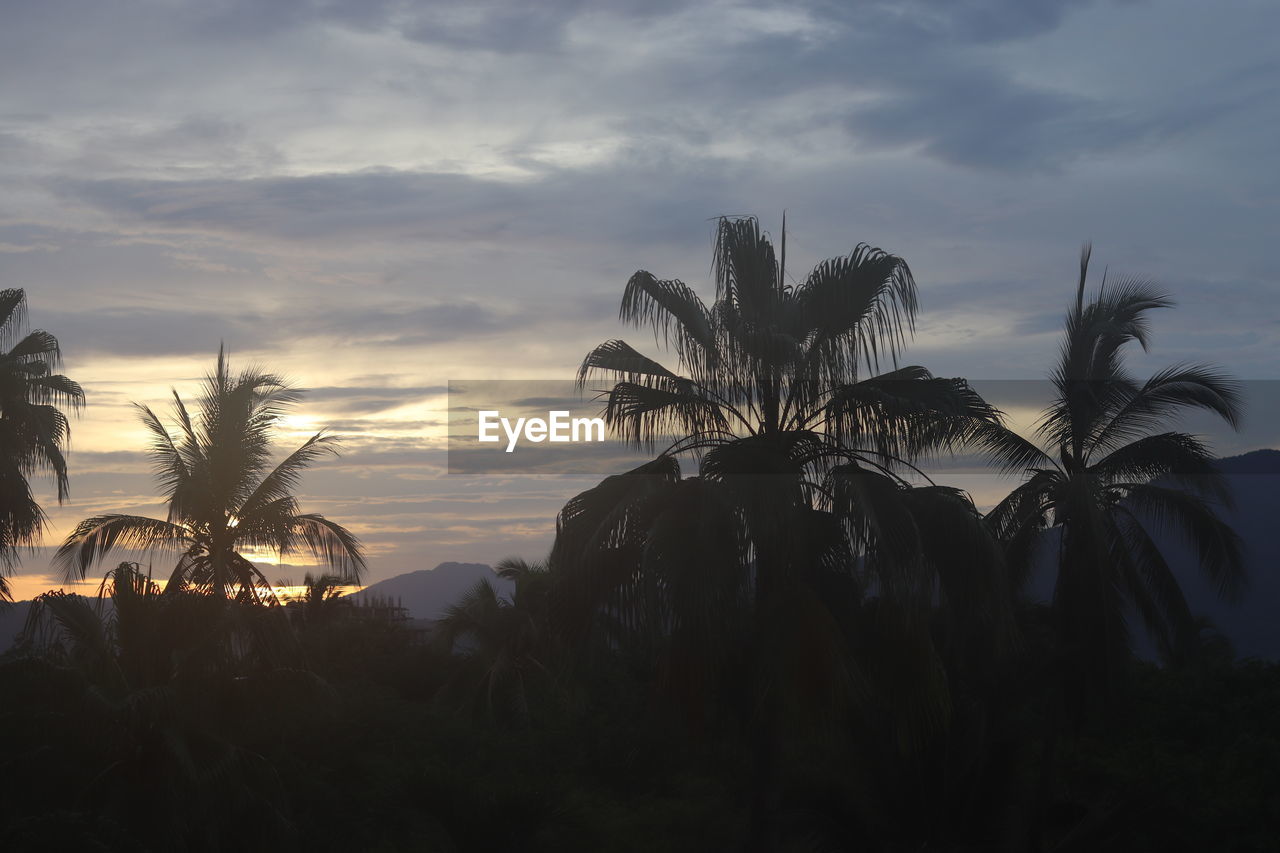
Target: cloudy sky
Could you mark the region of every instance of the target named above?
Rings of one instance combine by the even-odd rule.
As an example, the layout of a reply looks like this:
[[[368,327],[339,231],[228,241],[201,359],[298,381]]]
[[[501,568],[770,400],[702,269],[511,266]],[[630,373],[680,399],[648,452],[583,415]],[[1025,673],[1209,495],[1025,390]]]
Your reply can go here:
[[[66,372],[85,386],[89,404],[74,428],[71,502],[50,509],[54,542],[81,516],[104,511],[159,512],[129,401],[163,404],[171,386],[189,395],[225,340],[235,363],[261,362],[313,391],[287,425],[289,441],[327,424],[348,438],[344,458],[318,467],[303,484],[304,506],[348,525],[368,542],[373,580],[450,559],[492,561],[514,553],[536,558],[549,545],[555,510],[588,479],[445,475],[443,439],[448,381],[569,377],[592,344],[622,334],[651,351],[653,340],[616,324],[617,303],[627,277],[640,267],[709,291],[711,217],[754,212],[775,235],[786,209],[790,263],[797,270],[866,241],[907,258],[921,287],[922,318],[908,360],[972,379],[1035,378],[1050,366],[1081,240],[1093,238],[1095,266],[1155,277],[1180,303],[1159,317],[1153,353],[1138,365],[1212,360],[1245,379],[1280,380],[1280,216],[1280,61],[1274,49],[1280,6],[1259,0],[1223,3],[990,0],[807,3],[657,2],[430,3],[304,0],[107,2],[4,2],[0,50],[0,286],[26,288],[33,322],[63,341]],[[1280,428],[1255,419],[1227,450],[1280,445]],[[19,596],[48,587],[44,555],[33,554],[14,586]]]

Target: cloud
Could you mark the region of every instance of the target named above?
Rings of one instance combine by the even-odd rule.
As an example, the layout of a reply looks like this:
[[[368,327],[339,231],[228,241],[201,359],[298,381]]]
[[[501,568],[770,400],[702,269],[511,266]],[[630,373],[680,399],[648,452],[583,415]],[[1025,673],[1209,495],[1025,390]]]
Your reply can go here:
[[[876,103],[854,109],[845,124],[855,139],[879,148],[920,147],[925,153],[953,164],[1003,170],[1057,166],[1064,162],[1125,147],[1151,137],[1154,130],[1122,114],[1111,113],[1106,106],[1083,98],[1020,86],[991,73],[963,73],[924,88],[889,90]]]
[[[475,339],[511,331],[527,323],[527,316],[466,301],[435,301],[412,308],[376,307],[336,312],[329,306],[287,306],[268,314],[239,314],[208,310],[156,309],[134,304],[85,312],[42,308],[37,320],[79,353],[124,356],[207,355],[222,342],[233,350],[268,351],[297,345],[299,341],[311,339],[364,346],[406,346],[424,343],[439,344],[464,338]],[[393,395],[398,389],[387,389]]]
[[[923,42],[987,44],[1041,35],[1056,29],[1070,12],[1088,5],[1094,0],[905,0],[889,0],[860,4],[841,3],[836,0],[820,0],[810,6],[826,18],[839,20],[854,27],[870,18],[872,30],[917,43]]]
[[[224,39],[269,39],[285,31],[321,24],[329,24],[358,29],[376,28],[385,25],[400,4],[392,0],[279,0],[266,4],[245,0],[209,0],[182,11],[190,18],[192,31],[203,36]]]
[[[623,161],[586,169],[548,169],[537,179],[516,181],[446,173],[376,169],[308,176],[186,180],[58,178],[49,180],[47,187],[66,201],[87,204],[121,221],[169,229],[291,241],[406,241],[497,244],[507,240],[535,241],[563,234],[610,238],[666,236],[670,217],[660,215],[683,200],[698,197],[703,210],[717,211],[731,177],[723,166],[712,162],[670,163],[653,150],[626,151]],[[653,192],[654,185],[668,187],[680,181],[684,186],[673,198]]]
[[[356,413],[368,415],[377,414],[447,393],[448,385],[406,388],[386,387],[325,387],[309,389],[307,396],[310,403],[323,408],[327,411],[340,414],[351,414]]]

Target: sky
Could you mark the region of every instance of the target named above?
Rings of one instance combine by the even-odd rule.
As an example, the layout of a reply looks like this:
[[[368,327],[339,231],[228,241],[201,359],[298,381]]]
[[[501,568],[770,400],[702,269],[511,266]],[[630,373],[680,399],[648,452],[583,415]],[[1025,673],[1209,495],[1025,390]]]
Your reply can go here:
[[[1274,49],[1280,6],[1260,0],[1221,3],[1012,0],[821,2],[410,3],[343,0],[4,3],[0,39],[0,286],[26,289],[32,326],[51,330],[64,345],[64,372],[84,385],[88,404],[73,426],[70,499],[59,507],[42,481],[52,545],[82,517],[103,512],[162,513],[131,401],[164,407],[173,388],[189,400],[224,342],[235,365],[260,364],[311,390],[282,428],[282,448],[325,426],[345,437],[344,456],[317,465],[300,486],[301,505],[350,527],[367,543],[371,581],[450,560],[487,562],[546,553],[559,506],[599,478],[447,474],[447,384],[496,379],[570,379],[592,345],[617,336],[658,355],[653,336],[618,324],[621,288],[637,268],[687,282],[710,300],[710,243],[716,215],[756,214],[774,236],[786,211],[789,266],[798,272],[865,241],[906,258],[920,287],[921,316],[904,361],[977,381],[1041,378],[1052,364],[1082,240],[1094,240],[1094,268],[1150,276],[1179,303],[1156,319],[1153,351],[1132,361],[1138,371],[1176,362],[1212,362],[1247,380],[1280,380],[1280,167],[1280,57]],[[1223,453],[1280,445],[1280,419],[1254,417],[1220,444]],[[11,581],[19,599],[58,584],[37,549]],[[1000,491],[971,472],[956,475],[984,503]],[[281,565],[267,572],[299,580],[306,567]]]

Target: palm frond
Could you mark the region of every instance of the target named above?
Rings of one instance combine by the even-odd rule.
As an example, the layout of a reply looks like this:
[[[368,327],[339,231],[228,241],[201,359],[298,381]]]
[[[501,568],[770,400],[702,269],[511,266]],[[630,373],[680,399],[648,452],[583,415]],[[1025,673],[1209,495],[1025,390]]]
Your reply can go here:
[[[1020,473],[1053,467],[1058,464],[1037,445],[1000,423],[994,422],[979,423],[974,426],[972,438],[974,445],[982,451],[990,463],[1002,474]]]
[[[19,466],[0,457],[0,576],[14,567],[19,561],[20,549],[36,544],[44,529],[46,517],[30,487],[28,480]]]
[[[579,387],[584,386],[593,376],[603,376],[633,383],[647,378],[666,379],[673,383],[679,378],[662,365],[637,351],[624,341],[613,339],[600,344],[585,357],[578,373],[577,380]]]
[[[721,406],[690,383],[680,382],[671,387],[659,377],[652,385],[646,382],[619,382],[609,391],[604,412],[605,423],[625,441],[651,450],[661,440],[670,440],[682,434],[729,430],[729,424]]]
[[[1189,654],[1196,638],[1195,623],[1180,585],[1159,548],[1133,513],[1120,507],[1114,522],[1119,535],[1112,555],[1121,571],[1120,575],[1130,599],[1139,613],[1149,634],[1156,640],[1156,644],[1174,658],[1173,662],[1184,660]]]
[[[482,577],[456,601],[446,608],[443,618],[438,622],[435,640],[441,647],[449,651],[453,650],[459,638],[477,634],[481,641],[488,638],[482,636],[495,622],[503,604],[490,580]]]
[[[16,343],[6,353],[7,357],[22,360],[40,360],[44,365],[52,366],[56,365],[60,359],[61,353],[59,344],[55,336],[44,330],[33,330]]]
[[[0,289],[0,349],[6,349],[17,335],[21,334],[26,324],[26,316],[27,306],[25,292],[21,289]]]
[[[1201,494],[1229,504],[1230,496],[1223,478],[1215,466],[1213,455],[1201,440],[1185,433],[1167,432],[1141,438],[1116,449],[1095,463],[1091,469],[1108,482],[1143,482],[1167,476],[1175,477],[1182,484]]]
[[[875,578],[881,592],[899,601],[918,601],[923,589],[921,535],[906,496],[908,489],[896,480],[882,473],[854,463],[834,467],[828,476],[828,491],[831,495],[833,511],[845,522],[855,554],[862,555],[865,566]]]
[[[346,583],[360,583],[367,567],[359,539],[344,527],[317,514],[301,514],[294,517],[293,534],[310,552],[315,559]]]
[[[193,541],[188,529],[166,521],[124,514],[108,514],[88,518],[80,522],[56,552],[50,565],[62,573],[68,581],[82,580],[89,569],[112,551],[119,548],[136,551],[163,549],[180,552],[190,546]]]
[[[894,363],[909,334],[913,332],[918,303],[916,284],[905,260],[863,243],[846,257],[829,259],[817,265],[795,292],[803,327],[811,336],[803,372],[813,372],[824,385],[856,373],[860,363],[869,371],[879,371],[882,357]]]
[[[1196,553],[1200,568],[1216,585],[1219,593],[1225,600],[1234,600],[1244,588],[1247,579],[1244,570],[1241,540],[1234,530],[1220,518],[1209,503],[1197,496],[1178,489],[1150,484],[1133,484],[1128,487],[1126,501],[1135,515],[1152,528],[1177,536],[1190,545]]]
[[[942,486],[925,486],[906,490],[904,497],[920,533],[920,549],[922,558],[933,570],[941,597],[942,611],[950,615],[952,623],[968,625],[980,631],[996,645],[1007,646],[1012,636],[1013,622],[1003,554],[999,543],[967,494],[958,489]]]
[[[986,428],[1000,426],[1001,413],[988,403],[963,379],[934,377],[922,368],[912,366],[851,384],[839,386],[832,391],[824,413],[837,441],[851,447],[872,449],[884,457],[911,460],[930,453],[953,450],[975,439],[981,440],[987,435]]]
[[[206,377],[200,400],[200,422],[197,434],[208,468],[208,487],[213,505],[224,507],[237,507],[245,501],[266,470],[271,458],[271,433],[278,421],[300,397],[300,392],[278,377],[250,367],[233,376],[230,371],[224,350],[220,350],[216,371]]]
[[[57,497],[60,503],[66,498],[69,488],[66,462],[62,450],[69,439],[70,427],[67,417],[53,405],[31,403],[23,401],[12,401],[4,405],[3,417],[0,421],[0,434],[10,459],[24,475],[45,472],[52,474],[57,488]]]
[[[22,633],[26,642],[60,646],[66,655],[97,680],[113,688],[123,687],[124,679],[115,657],[107,626],[100,612],[85,597],[58,590],[40,594],[33,601]]]
[[[1238,429],[1241,420],[1243,404],[1239,384],[1218,369],[1201,365],[1176,365],[1158,371],[1139,388],[1128,395],[1111,417],[1100,424],[1089,442],[1090,446],[1106,451],[1158,428],[1186,410],[1200,409],[1216,415],[1232,427]]]
[[[716,286],[717,300],[732,306],[735,314],[749,322],[765,322],[778,314],[782,292],[777,263],[772,244],[760,229],[756,217],[742,217],[722,217],[717,221],[712,268]]]
[[[1042,527],[1048,524],[1047,512],[1055,505],[1055,492],[1062,486],[1064,479],[1062,472],[1054,469],[1030,470],[1030,476],[986,514],[987,522],[998,539],[1007,541],[1029,524]]]
[[[495,573],[501,578],[518,584],[531,577],[545,574],[549,572],[547,561],[539,561],[531,563],[523,558],[515,557],[509,557],[498,561],[493,568]]]
[[[254,490],[239,508],[238,513],[244,516],[251,516],[261,505],[289,495],[298,487],[303,470],[326,455],[338,456],[340,441],[336,436],[328,435],[321,431],[312,436],[282,461],[266,476],[260,481]]]
[[[180,497],[181,487],[192,478],[185,458],[167,429],[156,414],[146,405],[134,403],[135,408],[139,412],[141,420],[153,438],[147,452],[152,458],[153,471],[159,482],[163,493],[171,500]]]
[[[640,270],[630,278],[624,290],[619,316],[622,321],[637,326],[650,326],[664,346],[673,345],[682,361],[698,361],[700,351],[709,350],[714,344],[711,320],[707,308],[693,290],[679,280],[659,280],[649,272]]]

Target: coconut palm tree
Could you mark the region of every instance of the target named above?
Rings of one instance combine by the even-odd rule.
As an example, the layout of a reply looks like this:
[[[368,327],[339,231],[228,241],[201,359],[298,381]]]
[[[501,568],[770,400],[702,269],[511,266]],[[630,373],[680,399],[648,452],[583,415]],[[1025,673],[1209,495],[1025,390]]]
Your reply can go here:
[[[951,578],[934,558],[947,549],[930,547],[938,512],[977,532],[978,518],[966,496],[931,485],[927,495],[913,488],[914,460],[970,440],[1000,418],[962,379],[938,378],[922,367],[896,365],[919,305],[914,279],[905,260],[861,243],[848,256],[822,261],[795,285],[787,279],[785,228],[779,254],[754,218],[724,218],[717,221],[713,263],[716,297],[709,307],[685,283],[638,271],[624,289],[621,320],[652,329],[658,342],[674,352],[678,367],[671,369],[620,340],[609,340],[588,353],[577,376],[581,387],[602,376],[613,382],[605,394],[604,418],[615,433],[636,446],[666,448],[655,460],[577,496],[560,513],[553,565],[561,580],[557,602],[576,631],[586,630],[592,618],[639,633],[656,651],[657,666],[676,690],[709,683],[716,672],[748,672],[757,784],[751,808],[761,848],[770,848],[783,714],[788,706],[829,707],[857,674],[849,662],[842,623],[870,584],[905,613],[927,609]],[[1000,597],[988,548],[949,555],[955,563],[974,562],[965,582]],[[681,480],[677,455],[697,454],[699,477]],[[926,642],[917,646],[926,659],[894,671],[938,672]],[[927,717],[939,718],[945,699],[904,703]]]
[[[614,477],[569,504],[561,515],[561,562],[597,545],[613,550],[629,534],[646,514],[628,506],[679,476],[678,454],[698,453],[702,483],[689,486],[679,500],[700,502],[709,511],[734,516],[731,525],[717,527],[715,552],[738,559],[740,580],[750,574],[756,606],[762,606],[786,577],[798,547],[797,534],[814,522],[811,511],[829,511],[846,529],[863,568],[877,573],[880,586],[925,594],[930,582],[919,574],[921,527],[903,505],[914,460],[973,438],[1000,418],[962,379],[938,378],[920,366],[897,367],[897,355],[913,325],[918,302],[915,282],[904,259],[861,244],[849,256],[820,262],[798,285],[787,282],[785,224],[780,258],[755,218],[724,218],[717,223],[713,265],[717,300],[708,308],[689,286],[639,270],[626,285],[619,314],[624,321],[653,329],[656,339],[674,351],[679,368],[671,370],[620,340],[609,340],[587,354],[577,377],[583,387],[599,376],[611,379],[603,416],[614,431],[630,443],[650,448],[669,441],[659,458],[626,477]]]
[[[85,399],[79,384],[56,372],[62,355],[56,337],[43,330],[25,332],[26,298],[22,289],[0,289],[0,599],[9,597],[5,576],[17,562],[19,548],[35,543],[43,527],[44,516],[27,480],[34,473],[50,472],[55,482],[58,502],[62,503],[68,492],[67,466],[63,453],[70,435],[69,423],[61,408],[79,409]]]
[[[117,547],[143,551],[166,550],[178,555],[166,589],[194,587],[247,602],[272,597],[268,580],[241,552],[248,548],[272,550],[281,557],[305,550],[343,583],[358,583],[366,565],[359,541],[350,531],[318,514],[301,513],[293,493],[305,468],[324,456],[338,452],[335,437],[318,432],[273,467],[271,437],[281,417],[299,398],[299,392],[272,374],[250,369],[232,375],[224,351],[220,351],[215,372],[206,377],[197,419],[174,391],[174,434],[149,407],[138,405],[141,419],[154,438],[148,449],[169,507],[165,520],[116,513],[83,519],[58,550],[54,562],[71,578],[83,578],[91,566]]]
[[[1040,418],[1034,442],[1007,431],[990,431],[986,442],[999,463],[1009,470],[1026,472],[1026,480],[989,513],[989,521],[1010,549],[1011,563],[1025,575],[1045,528],[1055,529],[1057,553],[1053,606],[1062,656],[1080,690],[1105,695],[1130,653],[1124,608],[1133,607],[1158,643],[1176,659],[1190,652],[1198,631],[1178,583],[1157,544],[1157,535],[1168,532],[1189,542],[1222,594],[1232,596],[1244,581],[1238,537],[1214,512],[1214,505],[1229,499],[1205,442],[1190,434],[1168,430],[1168,423],[1186,410],[1204,410],[1237,427],[1243,406],[1238,386],[1219,370],[1204,365],[1177,365],[1160,370],[1142,382],[1124,368],[1125,347],[1136,341],[1145,351],[1149,345],[1148,312],[1173,305],[1170,299],[1142,279],[1104,277],[1094,298],[1085,299],[1090,246],[1082,251],[1076,298],[1067,315],[1060,358],[1050,377],[1055,396]]]

